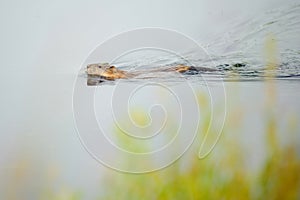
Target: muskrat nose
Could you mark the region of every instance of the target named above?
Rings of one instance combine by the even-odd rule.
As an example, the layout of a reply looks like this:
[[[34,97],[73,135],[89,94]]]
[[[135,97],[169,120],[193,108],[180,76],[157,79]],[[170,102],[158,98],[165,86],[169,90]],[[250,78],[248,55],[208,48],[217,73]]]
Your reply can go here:
[[[96,65],[94,64],[88,64],[87,66],[87,70],[88,69],[92,67],[96,67]]]

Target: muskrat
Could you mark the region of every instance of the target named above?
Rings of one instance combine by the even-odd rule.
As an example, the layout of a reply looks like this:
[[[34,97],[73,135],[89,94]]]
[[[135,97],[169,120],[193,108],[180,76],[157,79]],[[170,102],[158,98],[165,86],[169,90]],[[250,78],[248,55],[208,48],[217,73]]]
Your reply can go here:
[[[126,71],[119,69],[114,66],[113,66],[108,63],[99,63],[95,64],[91,64],[87,65],[87,69],[86,71],[88,76],[91,77],[96,77],[107,80],[124,79],[132,78],[142,74],[144,73],[163,72],[172,72],[172,71],[181,73],[192,72],[207,72],[218,71],[216,70],[211,68],[201,67],[188,66],[186,65],[180,64],[173,67],[169,67],[164,69],[156,69],[140,71]]]

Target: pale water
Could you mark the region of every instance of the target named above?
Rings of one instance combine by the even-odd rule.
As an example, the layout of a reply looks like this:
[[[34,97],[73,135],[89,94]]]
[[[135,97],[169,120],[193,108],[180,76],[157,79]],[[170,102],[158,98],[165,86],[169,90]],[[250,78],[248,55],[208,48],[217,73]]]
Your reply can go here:
[[[276,120],[279,132],[280,143],[284,144],[295,140],[300,141],[299,126],[296,127],[296,134],[291,133],[290,128],[291,124],[298,124],[300,119],[300,107],[298,101],[300,94],[299,90],[300,82],[300,53],[299,49],[300,21],[300,5],[295,5],[269,11],[249,20],[228,22],[223,35],[214,35],[198,45],[205,50],[200,54],[192,49],[176,54],[170,51],[154,48],[142,48],[127,52],[114,59],[111,64],[121,69],[129,71],[141,71],[146,72],[133,78],[111,81],[103,80],[96,86],[87,86],[84,71],[84,64],[75,86],[82,89],[75,91],[75,112],[80,102],[86,105],[93,102],[95,111],[96,121],[103,132],[112,133],[116,124],[122,130],[127,123],[127,132],[132,132],[140,137],[148,137],[149,132],[160,129],[164,133],[164,119],[172,116],[172,119],[191,127],[203,118],[202,113],[187,99],[194,99],[193,95],[204,94],[210,102],[210,110],[217,118],[212,120],[212,124],[221,130],[229,124],[234,130],[235,125],[241,129],[232,132],[239,132],[238,136],[231,136],[230,132],[228,137],[238,137],[249,152],[249,168],[257,170],[260,166],[260,161],[264,159],[266,137],[264,133],[268,116],[272,115]],[[207,67],[217,70],[212,72],[188,72],[181,74],[162,71],[167,68],[179,64],[200,67]],[[144,129],[137,125],[131,114],[131,109],[146,113],[143,117],[148,128]],[[160,147],[163,139],[158,139],[148,143],[154,150]],[[230,116],[239,112],[243,112],[239,122],[232,121]],[[87,100],[84,90],[95,92],[92,102]],[[81,137],[83,143],[91,154],[97,158],[90,148],[85,136]],[[84,121],[90,118],[75,116],[76,122],[81,121],[82,124],[92,124]],[[162,72],[145,73],[154,69],[161,69]],[[182,130],[185,134],[190,133],[192,129],[186,128]],[[79,128],[79,135],[84,135],[83,130],[91,130],[89,129]],[[123,171],[130,171],[130,169],[119,169],[115,165],[111,168]],[[217,144],[220,135],[215,134],[214,139]],[[185,115],[181,113],[184,109],[191,110]],[[112,141],[116,142],[114,136],[109,136]],[[182,118],[188,118],[187,122],[182,122]],[[90,145],[96,145],[95,139]],[[99,152],[104,145],[99,145]],[[208,144],[208,149],[214,144]],[[99,60],[100,63],[106,60]],[[194,118],[198,114],[198,118]]]
[[[97,87],[86,86],[86,77],[79,72],[75,75],[65,69],[61,71],[59,63],[57,72],[52,71],[59,57],[62,64],[69,55],[71,60],[75,59],[70,48],[67,55],[59,56],[59,52],[49,58],[50,62],[38,61],[37,74],[32,74],[28,67],[23,73],[17,73],[19,68],[9,69],[5,75],[14,74],[14,79],[8,78],[3,87],[15,86],[2,96],[3,111],[8,122],[3,124],[4,129],[1,144],[3,151],[1,158],[1,195],[13,194],[24,199],[33,199],[41,196],[40,191],[48,189],[59,192],[81,191],[86,199],[93,199],[101,193],[100,187],[106,184],[102,178],[107,174],[117,173],[104,167],[91,156],[82,145],[78,137],[76,127],[78,123],[73,123],[71,102],[73,82],[75,78],[84,91],[93,92],[95,100],[93,118],[97,117],[98,122],[107,122],[103,127],[109,134],[116,130],[112,127],[115,122],[111,117],[113,101],[120,121],[128,122],[126,98],[134,89],[149,83],[149,87],[143,87],[129,105],[139,109],[149,111],[153,103],[165,105],[166,110],[173,119],[180,119],[178,101],[166,89],[172,89],[179,98],[179,105],[191,112],[187,119],[197,113],[190,111],[196,108],[190,97],[192,89],[205,95],[210,92],[214,98],[211,103],[216,109],[214,113],[222,119],[226,107],[226,114],[225,126],[231,125],[233,131],[221,136],[220,140],[227,138],[239,141],[247,153],[249,170],[258,170],[266,154],[265,143],[265,125],[270,112],[276,120],[280,142],[283,145],[294,141],[299,153],[300,129],[299,83],[300,65],[300,15],[300,6],[296,3],[257,13],[255,18],[237,18],[233,20],[223,20],[224,24],[217,26],[215,32],[203,38],[200,29],[193,29],[194,39],[208,52],[200,57],[191,49],[176,55],[154,49],[131,52],[115,60],[113,64],[126,70],[139,70],[169,66],[177,64],[189,64],[213,68],[220,71],[213,73],[187,74],[182,76],[177,74],[155,74],[151,77],[105,82]],[[63,41],[60,36],[68,25],[65,24],[58,28],[58,41],[44,48],[50,50]],[[166,113],[159,107],[154,107],[149,113],[158,119]],[[185,131],[192,128],[195,118],[185,124]],[[159,138],[152,147],[160,147],[165,140]],[[83,29],[89,31],[95,27],[96,21]],[[105,152],[105,147],[98,146],[99,142],[93,141],[96,148]],[[19,57],[13,57],[6,66],[12,65]],[[210,155],[223,148],[217,144]],[[80,99],[84,104],[86,95],[79,93]],[[90,118],[80,120],[84,124],[89,124]],[[70,28],[65,40],[74,33]],[[43,51],[35,56],[43,58]],[[74,45],[73,39],[66,46]],[[114,89],[120,92],[115,97]],[[99,59],[94,61],[101,62],[108,61]],[[155,119],[153,124],[161,125]],[[218,117],[215,124],[220,125]],[[122,146],[132,151],[129,146]],[[9,100],[9,95],[15,96]],[[31,54],[25,58],[30,59]],[[58,49],[64,49],[59,45]],[[5,48],[5,52],[11,48]]]

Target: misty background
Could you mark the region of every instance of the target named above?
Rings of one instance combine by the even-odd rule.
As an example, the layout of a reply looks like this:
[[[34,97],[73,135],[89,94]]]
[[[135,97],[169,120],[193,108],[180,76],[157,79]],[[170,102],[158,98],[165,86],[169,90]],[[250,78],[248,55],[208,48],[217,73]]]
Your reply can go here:
[[[5,178],[10,177],[16,168],[28,167],[30,171],[29,177],[35,177],[41,180],[33,185],[27,185],[28,188],[36,188],[43,187],[43,178],[46,171],[53,175],[48,181],[55,181],[55,187],[86,188],[87,191],[95,191],[100,182],[98,173],[105,173],[108,169],[98,163],[83,148],[77,136],[72,111],[72,98],[73,86],[82,63],[98,45],[116,34],[133,29],[145,27],[159,27],[178,31],[194,39],[201,44],[210,43],[217,36],[221,37],[233,19],[248,19],[266,11],[297,2],[296,0],[256,0],[252,1],[240,0],[217,1],[213,0],[178,1],[171,0],[137,1],[57,1],[32,1],[9,1],[5,0],[0,2],[0,23],[1,27],[0,38],[1,71],[0,126],[0,178],[0,194],[7,190],[10,180]],[[26,160],[33,161],[39,159],[37,166],[29,166]],[[285,105],[296,105],[296,98],[291,98],[292,104],[284,101]],[[107,86],[104,90],[110,90]],[[19,161],[20,156],[23,160]]]

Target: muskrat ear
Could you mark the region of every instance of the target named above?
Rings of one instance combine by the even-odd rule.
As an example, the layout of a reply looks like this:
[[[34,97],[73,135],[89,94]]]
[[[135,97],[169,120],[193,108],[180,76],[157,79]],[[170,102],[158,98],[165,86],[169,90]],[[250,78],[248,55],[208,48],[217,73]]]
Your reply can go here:
[[[110,66],[110,70],[111,69],[117,68],[114,66]]]

